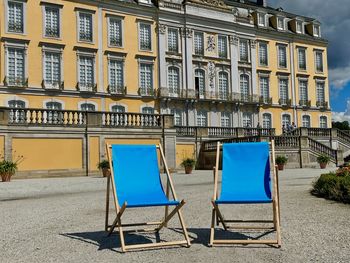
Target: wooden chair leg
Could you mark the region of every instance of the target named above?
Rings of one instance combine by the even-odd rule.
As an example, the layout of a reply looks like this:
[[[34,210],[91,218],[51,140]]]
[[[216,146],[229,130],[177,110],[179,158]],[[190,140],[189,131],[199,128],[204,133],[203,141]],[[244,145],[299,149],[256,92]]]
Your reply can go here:
[[[212,202],[213,206],[216,212],[217,218],[219,219],[223,226],[224,230],[227,230],[227,226],[225,222],[224,218],[219,209],[218,205],[213,201]]]
[[[109,215],[109,206],[110,190],[110,176],[108,176],[107,179],[107,183],[106,200],[106,207],[105,224],[105,231],[108,231],[108,227]]]
[[[185,225],[181,210],[179,209],[177,213],[178,213],[179,220],[182,227],[184,236],[187,242],[187,246],[190,247],[191,244],[190,241],[187,230],[186,225]]]
[[[181,208],[185,203],[185,202],[186,201],[182,200],[179,205],[178,204],[168,216],[167,214],[167,216],[159,226],[158,225],[157,232],[158,232],[164,227],[165,227],[167,223]]]
[[[210,237],[209,246],[213,246],[215,231],[215,227],[216,211],[214,207],[212,210],[212,218],[211,222]]]
[[[274,203],[275,210],[274,214],[276,223],[276,227],[277,243],[278,247],[281,247],[281,237],[280,220],[280,213],[279,209],[278,198]]]

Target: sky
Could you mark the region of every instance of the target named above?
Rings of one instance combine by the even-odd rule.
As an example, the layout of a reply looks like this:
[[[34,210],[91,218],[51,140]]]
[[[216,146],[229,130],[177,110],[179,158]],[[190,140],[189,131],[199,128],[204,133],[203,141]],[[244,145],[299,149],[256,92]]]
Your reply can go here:
[[[333,113],[333,120],[338,121],[346,120],[350,121],[350,0],[267,0],[270,7],[282,7],[285,11],[314,18],[321,22],[321,36],[329,41],[328,54],[329,73],[330,93],[330,103]]]

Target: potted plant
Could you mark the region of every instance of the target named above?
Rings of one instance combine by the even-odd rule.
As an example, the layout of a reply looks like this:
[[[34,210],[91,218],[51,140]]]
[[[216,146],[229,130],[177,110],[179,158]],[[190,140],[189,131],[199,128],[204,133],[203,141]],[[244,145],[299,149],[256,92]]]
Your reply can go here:
[[[288,161],[287,157],[283,156],[277,156],[276,159],[276,163],[278,167],[278,170],[282,171],[283,169],[284,171],[284,166],[287,162]]]
[[[182,165],[185,169],[185,173],[187,174],[191,174],[195,164],[195,160],[191,158],[186,158],[182,160],[181,167]]]
[[[108,160],[102,160],[99,164],[98,162],[97,168],[102,171],[103,177],[106,177],[111,175],[110,169],[109,162]]]
[[[0,172],[1,178],[3,182],[9,182],[11,181],[11,177],[14,175],[18,168],[17,162],[6,160],[4,160],[0,162]]]
[[[330,160],[330,157],[326,155],[321,155],[317,157],[317,161],[319,164],[321,169],[325,169]]]

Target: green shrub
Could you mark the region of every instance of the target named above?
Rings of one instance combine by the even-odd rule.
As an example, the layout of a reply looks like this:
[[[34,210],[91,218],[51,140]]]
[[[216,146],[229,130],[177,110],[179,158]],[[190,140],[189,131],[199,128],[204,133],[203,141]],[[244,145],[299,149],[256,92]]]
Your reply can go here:
[[[287,157],[283,156],[277,156],[276,159],[276,164],[279,165],[277,164],[283,165],[287,163],[288,159]]]
[[[345,176],[339,173],[330,173],[328,174],[322,174],[318,180],[313,183],[313,188],[311,191],[312,194],[316,196],[326,198],[326,199],[338,201],[346,203],[350,203],[350,178],[349,174]]]
[[[326,155],[321,155],[317,157],[317,162],[319,163],[323,163],[328,164],[330,160],[330,157]]]
[[[110,168],[109,163],[109,161],[107,160],[102,160],[101,162],[97,164],[97,168],[100,170],[107,168],[108,169]]]
[[[195,164],[195,160],[191,158],[187,158],[183,159],[183,160],[181,164],[183,167],[191,167],[193,168]]]

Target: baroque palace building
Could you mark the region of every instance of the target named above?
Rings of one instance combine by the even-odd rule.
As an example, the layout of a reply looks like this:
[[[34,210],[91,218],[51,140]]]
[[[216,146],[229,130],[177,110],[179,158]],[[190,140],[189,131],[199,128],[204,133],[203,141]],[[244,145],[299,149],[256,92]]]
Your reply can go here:
[[[320,23],[316,20],[268,7],[266,1],[228,0],[165,0],[153,1],[147,0],[131,1],[104,0],[99,1],[77,0],[1,0],[0,93],[0,105],[15,108],[37,108],[73,110],[174,114],[174,121],[177,126],[244,127],[276,128],[278,134],[283,126],[294,122],[297,126],[327,128],[331,126],[327,61],[327,41],[322,38]]]

